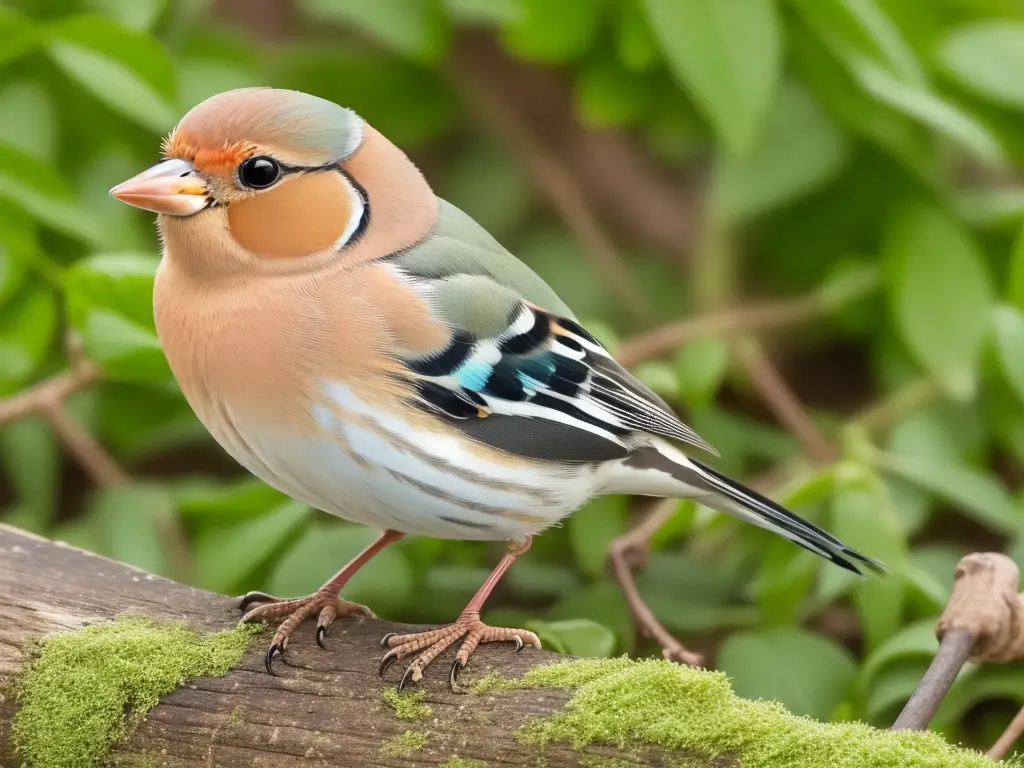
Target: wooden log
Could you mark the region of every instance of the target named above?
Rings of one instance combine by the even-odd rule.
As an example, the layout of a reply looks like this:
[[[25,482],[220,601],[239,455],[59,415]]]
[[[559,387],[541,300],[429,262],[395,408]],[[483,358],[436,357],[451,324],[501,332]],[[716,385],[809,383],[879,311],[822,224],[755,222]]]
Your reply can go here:
[[[404,628],[386,621],[337,621],[323,651],[315,645],[313,622],[307,622],[292,640],[287,667],[279,663],[279,676],[268,676],[262,663],[265,641],[259,642],[225,678],[195,679],[164,697],[126,742],[115,747],[110,758],[115,765],[164,766],[400,766],[443,765],[456,756],[488,765],[537,766],[540,752],[515,740],[515,730],[529,718],[559,712],[571,694],[551,689],[458,696],[447,689],[451,650],[430,668],[421,684],[433,714],[420,721],[401,720],[382,700],[383,688],[396,685],[403,668],[395,664],[385,682],[378,679],[379,639],[387,632]],[[188,620],[197,630],[215,631],[233,627],[238,619],[237,599],[190,588],[119,563],[0,525],[0,692],[22,671],[27,643],[52,633],[71,631],[127,613],[159,619]],[[487,671],[515,678],[533,666],[564,657],[530,648],[518,654],[508,645],[482,645],[463,675],[468,680]],[[596,757],[615,757],[624,765],[664,765],[673,761],[652,750],[621,752],[609,747],[590,747],[580,752],[565,744],[548,746],[543,753],[548,766],[576,766]],[[11,696],[0,693],[0,765],[17,765],[11,743],[11,725],[17,707]],[[410,729],[426,733],[426,745],[407,755],[386,754],[386,744]],[[720,757],[714,766],[731,765]]]

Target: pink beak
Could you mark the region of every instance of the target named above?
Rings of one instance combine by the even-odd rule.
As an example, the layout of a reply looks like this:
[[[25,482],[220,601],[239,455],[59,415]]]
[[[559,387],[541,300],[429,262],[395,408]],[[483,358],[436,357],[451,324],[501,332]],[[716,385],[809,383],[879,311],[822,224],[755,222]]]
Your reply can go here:
[[[204,181],[194,175],[194,168],[191,163],[177,158],[161,162],[111,189],[109,194],[119,200],[133,206],[157,213],[178,216],[189,216],[202,210],[209,204],[209,192]]]

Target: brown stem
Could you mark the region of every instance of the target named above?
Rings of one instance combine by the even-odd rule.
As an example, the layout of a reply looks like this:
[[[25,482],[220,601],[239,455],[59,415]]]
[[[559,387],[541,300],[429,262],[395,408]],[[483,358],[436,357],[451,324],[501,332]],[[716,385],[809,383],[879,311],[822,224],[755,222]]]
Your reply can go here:
[[[462,92],[467,103],[494,134],[498,136],[518,155],[540,191],[545,195],[583,246],[605,282],[637,320],[650,319],[650,309],[634,279],[621,258],[611,238],[590,206],[578,184],[561,157],[553,153],[498,93],[479,80],[471,69],[449,68],[451,80]]]
[[[0,425],[31,414],[41,413],[55,404],[62,402],[71,395],[95,381],[100,376],[97,367],[89,361],[79,361],[74,367],[11,396],[0,400]]]
[[[716,311],[678,321],[643,332],[625,340],[616,352],[616,360],[627,366],[668,353],[696,340],[760,331],[797,325],[827,315],[831,308],[814,293],[804,296],[758,305],[751,305]]]
[[[789,386],[774,364],[765,353],[760,343],[752,338],[743,338],[735,346],[738,359],[744,365],[751,380],[764,402],[776,418],[801,444],[806,454],[814,461],[820,463],[829,463],[837,459],[837,451],[824,437],[806,409]]]
[[[1024,707],[1015,716],[996,742],[986,753],[988,757],[995,761],[1000,761],[1007,753],[1016,741],[1024,732]]]
[[[962,627],[948,632],[942,639],[938,650],[924,676],[891,729],[896,730],[904,729],[923,730],[927,727],[953,682],[968,659],[975,642],[975,636]]]
[[[127,473],[79,422],[72,417],[62,402],[57,401],[43,410],[44,417],[69,451],[97,485],[105,487],[128,483],[130,479]]]
[[[651,538],[675,513],[678,500],[668,499],[656,502],[655,508],[648,513],[638,526],[612,542],[609,548],[609,556],[615,575],[635,619],[641,630],[653,637],[661,646],[665,658],[694,666],[703,664],[703,656],[685,649],[660,622],[644,601],[638,590],[633,574],[635,568],[641,567],[647,556]]]

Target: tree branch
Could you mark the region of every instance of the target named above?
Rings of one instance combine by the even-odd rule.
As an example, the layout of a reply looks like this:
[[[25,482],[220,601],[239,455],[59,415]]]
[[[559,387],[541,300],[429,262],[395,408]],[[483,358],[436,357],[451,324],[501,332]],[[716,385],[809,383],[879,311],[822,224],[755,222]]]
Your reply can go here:
[[[974,662],[1008,662],[1024,657],[1024,603],[1017,592],[1020,574],[1016,564],[1007,556],[997,553],[974,553],[961,559],[956,568],[954,588],[949,601],[936,626],[936,633],[940,640],[940,647],[924,677],[891,729],[926,729],[960,670],[969,659]]]

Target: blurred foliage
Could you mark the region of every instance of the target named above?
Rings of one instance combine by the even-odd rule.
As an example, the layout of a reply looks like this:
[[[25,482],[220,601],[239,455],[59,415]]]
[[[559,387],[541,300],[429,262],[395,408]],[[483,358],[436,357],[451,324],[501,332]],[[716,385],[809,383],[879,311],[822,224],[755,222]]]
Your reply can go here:
[[[507,56],[567,75],[576,119],[589,129],[627,132],[668,172],[682,178],[703,158],[711,159],[712,237],[690,272],[677,256],[626,243],[629,264],[661,323],[689,314],[734,295],[817,296],[828,312],[785,337],[786,372],[843,452],[836,465],[812,468],[793,439],[768,420],[724,339],[706,339],[635,369],[722,451],[721,467],[742,477],[781,464],[791,479],[775,496],[892,567],[885,581],[859,581],[785,542],[687,503],[658,535],[639,587],[668,628],[716,655],[741,695],[778,698],[799,714],[890,723],[937,647],[932,626],[950,592],[954,565],[965,552],[995,548],[1024,561],[1024,235],[1024,187],[1018,172],[1024,152],[1024,5],[1008,0],[295,0],[298,31],[271,42],[228,22],[205,0],[24,0],[0,4],[0,395],[11,394],[68,366],[61,335],[72,328],[104,371],[102,382],[72,397],[68,407],[138,479],[137,484],[91,491],[42,420],[25,418],[0,430],[2,520],[207,588],[231,593],[260,588],[296,595],[313,590],[370,539],[373,532],[314,512],[241,473],[212,443],[179,395],[154,334],[150,295],[158,251],[151,217],[108,199],[106,190],[156,159],[159,139],[188,107],[218,91],[257,83],[299,88],[353,107],[424,164],[439,193],[465,209],[544,276],[610,344],[635,332],[578,243],[538,196],[522,166],[463,106],[443,64],[456,39],[472,27],[493,33]],[[630,524],[629,500],[607,497],[542,536],[510,573],[489,607],[488,618],[533,627],[553,649],[589,655],[648,651],[604,565],[606,545]],[[495,561],[501,546],[410,538],[382,552],[345,591],[390,619],[434,623],[453,619]],[[934,724],[973,743],[987,744],[1024,700],[1024,668],[966,669]],[[187,532],[191,570],[176,574],[163,532],[176,518]]]

